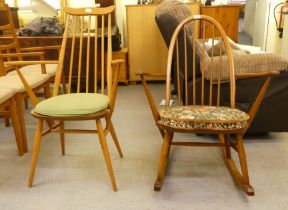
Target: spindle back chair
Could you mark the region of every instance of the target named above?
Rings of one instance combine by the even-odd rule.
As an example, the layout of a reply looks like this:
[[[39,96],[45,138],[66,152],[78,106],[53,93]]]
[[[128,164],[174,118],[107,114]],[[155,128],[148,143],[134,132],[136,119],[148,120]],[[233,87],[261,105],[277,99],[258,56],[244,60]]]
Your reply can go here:
[[[117,188],[106,140],[106,134],[111,133],[114,142],[121,157],[123,157],[119,143],[111,119],[114,108],[118,83],[118,77],[119,65],[125,61],[119,60],[112,60],[111,23],[111,14],[115,9],[114,5],[106,8],[73,8],[65,7],[64,9],[66,16],[65,28],[54,85],[53,96],[49,99],[40,102],[26,82],[21,72],[17,71],[23,82],[32,101],[36,105],[31,114],[38,119],[38,125],[35,136],[31,167],[29,181],[29,186],[32,186],[33,179],[40,146],[41,137],[51,132],[59,132],[61,141],[62,154],[65,155],[64,133],[79,133],[98,134],[101,146],[114,191],[117,191]],[[96,123],[97,130],[67,129],[63,126],[65,121],[84,121],[93,119]],[[69,72],[68,77],[67,94],[59,95],[59,88],[64,65],[68,65]],[[98,18],[102,23],[107,19],[109,25],[105,28],[103,23],[99,29]],[[111,65],[116,65],[116,71],[113,78]],[[103,129],[101,118],[105,119],[107,126]],[[44,120],[48,124],[48,128],[43,131],[43,124]],[[64,62],[65,56],[69,56],[70,60],[68,64]],[[19,65],[30,62],[18,61]],[[12,62],[8,64],[17,65],[17,62]],[[36,63],[45,63],[48,61],[40,61]],[[79,41],[79,48],[75,43]],[[83,51],[85,44],[87,51]],[[82,70],[82,63],[86,67]],[[73,64],[77,60],[78,65]],[[69,52],[67,46],[71,49]],[[83,84],[83,76],[85,79]],[[60,123],[52,123],[57,121]],[[82,60],[83,56],[86,59]]]
[[[153,99],[146,82],[145,77],[154,76],[156,75],[139,72],[151,109],[155,121],[163,139],[158,170],[154,188],[157,191],[161,190],[166,172],[171,145],[194,146],[213,146],[222,147],[224,152],[224,158],[231,173],[234,179],[245,191],[249,195],[254,195],[254,190],[249,181],[248,170],[243,141],[243,137],[247,129],[251,123],[260,105],[266,91],[275,72],[271,72],[256,74],[239,74],[235,75],[232,50],[227,37],[223,29],[219,23],[210,17],[201,15],[187,17],[181,20],[175,30],[170,42],[168,53],[166,77],[166,81],[165,108],[158,110]],[[235,95],[236,91],[235,82],[236,75],[238,78],[257,77],[267,77],[266,81],[260,91],[250,111],[246,113],[236,108],[235,103]],[[191,142],[173,141],[174,133],[215,134],[220,141],[216,143],[206,142]],[[174,86],[176,90],[176,104],[171,103],[171,77],[172,67],[174,71]],[[239,170],[231,155],[234,150],[238,156],[240,168]],[[212,37],[206,38],[204,33],[208,26],[212,31]],[[230,89],[229,95],[221,94],[221,90],[224,86]],[[178,22],[177,17],[172,15],[168,17],[173,25],[173,21]],[[186,10],[185,6],[180,5],[179,10]],[[225,97],[227,103],[223,104],[221,97]]]

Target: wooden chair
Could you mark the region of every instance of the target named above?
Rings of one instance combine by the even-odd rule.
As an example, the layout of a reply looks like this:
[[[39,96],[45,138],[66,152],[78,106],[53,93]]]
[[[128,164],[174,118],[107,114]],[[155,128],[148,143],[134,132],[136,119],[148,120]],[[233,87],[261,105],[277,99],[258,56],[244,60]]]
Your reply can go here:
[[[26,132],[24,116],[24,99],[28,96],[25,87],[22,82],[18,75],[11,75],[9,76],[5,75],[5,70],[4,63],[3,59],[0,53],[0,90],[3,90],[10,89],[14,91],[14,100],[16,101],[17,107],[17,113],[19,121],[19,126],[20,126],[22,142],[24,146],[23,147],[23,151],[24,153],[28,152],[28,149]],[[44,74],[38,74],[34,75],[29,75],[29,78],[27,75],[25,76],[27,79],[27,83],[31,86],[32,90],[33,91],[37,92],[41,89],[45,89],[45,97],[48,98],[50,97],[50,88],[49,84],[50,82],[50,78],[48,75]],[[9,119],[9,117],[7,118],[7,114],[3,113],[5,112],[0,112],[0,117],[4,117],[6,119]],[[6,109],[12,111],[8,106]]]
[[[219,146],[223,148],[225,161],[234,179],[245,191],[249,195],[254,195],[254,190],[249,181],[248,170],[243,141],[243,137],[247,129],[253,120],[272,78],[278,72],[250,73],[239,73],[235,74],[233,60],[232,51],[225,33],[220,24],[210,17],[202,15],[186,17],[177,27],[172,37],[170,44],[168,53],[166,83],[166,107],[158,111],[144,77],[154,76],[152,75],[139,72],[155,121],[163,139],[157,176],[154,186],[154,190],[159,191],[162,186],[166,172],[171,145],[194,146]],[[241,111],[235,107],[235,78],[267,77],[266,81],[262,87],[252,107],[248,113]],[[173,141],[174,133],[214,134],[218,136],[219,143],[203,142],[189,142]],[[171,93],[171,67],[175,70],[174,84],[177,94],[177,106],[170,105]],[[207,56],[207,50],[205,34],[206,27],[212,28],[214,37],[210,38],[211,46],[211,55]],[[239,157],[240,171],[232,158],[232,152],[231,147]],[[221,95],[221,88],[230,88],[230,94],[226,95]],[[201,85],[196,85],[196,73],[201,73]],[[220,104],[220,97],[225,97],[227,104]],[[200,27],[202,32],[197,31]]]
[[[18,111],[15,98],[15,91],[11,89],[0,89],[0,111],[1,115],[4,115],[12,119],[13,128],[16,141],[19,155],[22,156],[25,149],[24,150],[22,139],[18,116]],[[7,108],[8,106],[8,110]]]
[[[0,45],[1,58],[5,58],[5,61],[18,60],[24,60],[26,59],[31,60],[35,59],[44,60],[45,56],[45,51],[50,50],[56,50],[56,53],[60,51],[61,46],[49,46],[33,47],[25,48],[21,47],[19,42],[18,37],[14,24],[13,18],[10,10],[8,4],[5,4],[5,0],[0,0],[0,11],[6,16],[8,21],[7,24],[0,26],[0,30],[7,36],[7,41],[9,37],[9,42],[4,45]],[[21,66],[22,73],[29,76],[29,75],[37,73],[48,74],[52,81],[54,81],[55,76],[57,68],[57,64],[53,63],[44,65],[36,64],[25,66]],[[5,65],[7,75],[17,75],[16,71],[10,66]],[[63,92],[66,92],[65,78],[63,72],[62,82]]]
[[[114,142],[121,157],[123,157],[121,150],[111,119],[114,109],[118,80],[119,65],[125,61],[121,60],[112,60],[111,25],[111,14],[116,7],[113,6],[105,8],[64,8],[66,15],[66,22],[59,62],[54,85],[53,96],[49,99],[40,102],[35,95],[27,83],[20,70],[16,70],[21,78],[32,101],[36,106],[31,114],[39,121],[35,135],[29,181],[29,188],[32,184],[38,155],[41,137],[51,132],[59,132],[61,141],[62,155],[65,155],[64,133],[79,133],[98,134],[101,146],[114,191],[117,191],[117,188],[106,140],[106,134],[111,133]],[[59,87],[61,80],[64,59],[67,45],[73,49],[69,53],[70,58],[69,73],[68,90],[67,94],[58,95]],[[64,127],[64,121],[84,121],[86,120],[93,120],[96,122],[97,130],[68,129]],[[32,64],[28,61],[12,61],[7,64],[19,66]],[[97,21],[100,17],[102,24],[107,17],[108,25],[105,31],[104,23],[99,30]],[[60,122],[56,124],[47,123],[49,127],[43,131],[43,121],[49,122],[54,121]],[[116,65],[116,71],[112,80],[112,71],[111,64]],[[106,128],[102,126],[101,119],[106,119]],[[77,78],[74,91],[72,77]],[[83,52],[87,54],[87,59],[81,60]],[[87,44],[87,52],[82,51],[84,44]],[[81,76],[86,76],[85,84],[82,83]],[[86,63],[86,69],[81,68],[82,62]],[[77,66],[73,65],[74,59],[79,61]],[[80,42],[80,48],[76,48],[76,42]],[[34,63],[42,64],[46,61],[39,61]],[[80,56],[75,56],[77,49]]]
[[[27,98],[27,94],[24,86],[20,79],[15,70],[15,66],[8,65],[7,62],[17,60],[21,61],[26,59],[31,60],[44,60],[44,52],[41,52],[41,50],[48,49],[59,49],[59,46],[38,47],[30,48],[21,48],[18,40],[17,35],[11,13],[9,7],[4,0],[0,0],[0,10],[7,18],[8,22],[5,24],[0,26],[0,31],[7,34],[11,37],[10,42],[4,45],[0,45],[0,88],[9,88],[15,90],[15,99],[17,103],[18,107],[19,120],[22,138],[24,146],[23,152],[28,152],[28,149],[26,133],[24,117],[24,108],[23,103]],[[33,91],[38,92],[42,89],[44,89],[44,94],[45,98],[50,97],[50,89],[49,84],[55,76],[57,68],[57,61],[52,61],[47,65],[41,64],[37,64],[33,65],[33,61],[30,66],[17,66],[23,74],[27,79],[28,84],[32,87]],[[9,119],[6,118],[5,121],[6,127],[9,123]]]

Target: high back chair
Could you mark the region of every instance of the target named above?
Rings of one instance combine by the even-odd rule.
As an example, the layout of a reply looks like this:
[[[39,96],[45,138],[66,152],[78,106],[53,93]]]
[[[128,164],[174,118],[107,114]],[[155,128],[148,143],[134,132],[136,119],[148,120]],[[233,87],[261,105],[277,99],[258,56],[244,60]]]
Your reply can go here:
[[[54,83],[53,96],[49,99],[40,102],[35,95],[27,83],[21,71],[16,70],[21,78],[32,101],[36,105],[31,114],[39,121],[35,135],[29,181],[29,186],[32,186],[33,179],[40,146],[41,137],[51,132],[59,132],[61,141],[62,155],[65,155],[64,133],[79,133],[98,134],[101,146],[114,191],[117,191],[117,189],[109,153],[106,141],[106,135],[110,132],[121,157],[123,157],[117,137],[111,119],[114,109],[116,94],[118,83],[118,75],[119,65],[125,61],[119,60],[112,60],[111,25],[111,14],[116,7],[112,6],[105,8],[64,8],[66,15],[65,32],[64,32],[58,67]],[[63,126],[65,121],[85,121],[92,120],[96,123],[97,130],[67,129]],[[65,56],[69,56],[71,61],[67,64],[69,71],[68,90],[67,94],[58,95]],[[32,63],[28,61],[19,61],[17,62],[8,62],[9,65],[22,65]],[[103,23],[100,29],[98,21],[99,17],[102,23],[107,19],[109,25],[105,28]],[[117,66],[112,79],[112,64]],[[44,121],[48,123],[48,128],[43,131],[43,125]],[[106,120],[106,127],[103,129],[101,119]],[[46,61],[33,62],[38,64],[46,63]],[[85,69],[81,69],[82,63],[85,63]],[[78,60],[78,65],[74,65],[74,60]],[[86,54],[85,59],[82,60],[82,54]],[[68,46],[71,50],[69,51],[65,50]],[[88,47],[83,51],[84,45]],[[77,41],[80,47],[76,47]]]
[[[254,117],[273,76],[277,74],[276,72],[254,73],[249,74],[245,73],[235,75],[232,50],[227,37],[220,24],[210,17],[201,15],[187,17],[181,21],[176,28],[171,39],[168,52],[166,83],[166,103],[165,107],[159,111],[153,100],[150,92],[146,83],[145,78],[153,75],[140,72],[140,74],[155,121],[163,139],[158,170],[154,188],[156,191],[160,191],[165,177],[171,145],[194,146],[213,146],[222,147],[224,152],[224,158],[231,173],[236,183],[242,187],[248,195],[254,195],[254,190],[249,181],[248,170],[243,141],[243,137]],[[235,95],[236,91],[235,82],[235,77],[260,77],[263,76],[267,77],[266,81],[260,91],[250,111],[246,113],[236,108],[235,103]],[[173,141],[174,133],[216,134],[220,143],[202,142],[189,142]],[[174,68],[174,84],[176,88],[177,101],[176,105],[170,104],[171,96],[171,69]],[[214,37],[207,39],[205,37],[205,30],[207,27],[212,28]],[[238,168],[232,157],[232,148],[238,156],[240,169]],[[222,96],[221,94],[222,87],[229,88],[229,94]],[[221,97],[225,97],[226,104],[221,103]],[[200,86],[196,81],[200,74]],[[209,43],[211,47],[208,55],[207,50]]]

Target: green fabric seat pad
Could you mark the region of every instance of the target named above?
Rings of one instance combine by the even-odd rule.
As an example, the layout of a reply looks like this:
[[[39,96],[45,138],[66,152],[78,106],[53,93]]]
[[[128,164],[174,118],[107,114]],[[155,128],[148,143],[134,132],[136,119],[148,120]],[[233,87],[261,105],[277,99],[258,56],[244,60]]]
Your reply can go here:
[[[192,129],[214,129],[219,130],[219,129],[223,130],[228,129],[239,129],[243,128],[247,126],[247,121],[249,118],[248,114],[242,111],[228,107],[204,106],[176,106],[174,107],[170,107],[160,110],[160,123],[166,125],[170,127]]]
[[[92,114],[106,109],[108,106],[109,100],[108,96],[100,94],[90,93],[74,93],[68,94],[60,95],[47,99],[37,104],[34,110],[37,114],[52,116],[60,116],[81,115]]]

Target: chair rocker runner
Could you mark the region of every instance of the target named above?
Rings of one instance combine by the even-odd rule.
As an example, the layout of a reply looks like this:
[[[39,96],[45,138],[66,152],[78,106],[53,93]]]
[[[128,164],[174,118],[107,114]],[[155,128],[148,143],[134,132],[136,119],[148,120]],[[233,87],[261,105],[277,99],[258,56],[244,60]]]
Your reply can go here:
[[[139,72],[150,107],[155,121],[163,139],[157,175],[153,190],[160,191],[164,181],[171,145],[194,146],[219,146],[223,148],[225,161],[236,183],[246,191],[247,195],[254,195],[254,190],[249,181],[248,170],[243,141],[243,137],[247,129],[253,120],[272,78],[278,72],[252,73],[235,74],[233,60],[232,51],[228,39],[219,23],[210,17],[202,15],[188,17],[181,21],[175,30],[169,46],[167,65],[166,86],[166,107],[158,111],[146,82],[145,77],[156,76]],[[262,87],[252,107],[248,113],[243,112],[236,108],[235,103],[235,77],[240,78],[267,77],[266,81]],[[219,143],[202,142],[173,142],[174,133],[214,134],[218,136]],[[214,37],[209,38],[212,43],[211,56],[204,56],[205,50],[205,27],[212,27]],[[174,85],[177,92],[178,105],[174,106],[169,105],[171,94],[171,68],[174,68]],[[240,171],[236,165],[231,154],[234,150],[238,154]],[[230,87],[230,95],[221,95],[221,86]],[[201,74],[201,85],[196,85],[196,76],[197,67]],[[220,104],[220,97],[226,97],[227,105]],[[220,43],[220,47],[216,49],[216,42]],[[193,52],[188,53],[188,45]],[[188,67],[188,59],[193,60]],[[198,32],[197,28],[201,28],[201,33]]]
[[[66,20],[65,29],[55,81],[53,95],[51,98],[40,102],[27,84],[21,72],[17,70],[28,92],[32,102],[36,105],[31,114],[38,119],[38,125],[35,135],[29,181],[29,186],[32,186],[33,179],[41,141],[41,137],[51,132],[60,132],[62,155],[65,155],[65,133],[77,133],[98,134],[101,147],[114,191],[117,191],[117,188],[106,140],[106,136],[109,132],[122,159],[123,155],[111,119],[114,109],[116,94],[118,83],[118,76],[119,66],[125,61],[119,60],[112,60],[111,25],[111,13],[115,10],[115,6],[103,8],[64,8],[66,15]],[[60,85],[64,62],[65,52],[70,56],[69,67],[69,71],[68,90],[67,94],[58,95],[58,90]],[[97,130],[68,129],[64,127],[65,121],[84,121],[87,120],[94,120]],[[23,62],[7,62],[11,65],[22,65],[30,61]],[[117,65],[115,74],[112,80],[112,70],[111,65]],[[107,126],[103,129],[101,119],[105,119]],[[104,21],[108,19],[107,31],[104,27]],[[48,128],[43,130],[43,122],[47,122]],[[75,59],[78,59],[79,66],[73,65]],[[81,69],[82,62],[86,64],[86,69]],[[67,45],[71,45],[71,51],[66,50]],[[86,59],[82,61],[82,54],[86,54]],[[80,47],[76,48],[76,42],[80,42]],[[85,43],[87,46],[87,51],[83,51]],[[39,61],[38,64],[47,63],[46,61]],[[98,27],[100,20],[102,24],[100,28]],[[85,81],[81,80],[84,75]],[[58,123],[52,123],[58,121]]]

